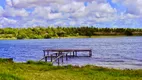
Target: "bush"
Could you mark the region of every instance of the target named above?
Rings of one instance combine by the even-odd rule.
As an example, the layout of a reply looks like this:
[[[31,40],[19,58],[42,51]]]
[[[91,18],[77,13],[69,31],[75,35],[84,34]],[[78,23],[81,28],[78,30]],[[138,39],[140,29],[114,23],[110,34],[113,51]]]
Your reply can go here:
[[[30,60],[25,63],[29,64],[33,64],[44,65],[53,66],[53,64],[49,62],[39,61],[34,61]]]
[[[133,35],[131,31],[126,30],[125,33],[125,35],[130,36],[132,36]]]
[[[73,68],[73,66],[71,65],[67,65],[63,67],[67,68]]]
[[[43,36],[45,37],[43,38],[47,39],[51,38],[51,35],[47,35],[49,34]]]
[[[7,58],[3,59],[5,58],[0,58],[0,62],[12,62],[13,64],[13,60],[14,59],[10,58],[5,59]]]
[[[29,60],[25,63],[30,64],[35,64],[35,61]]]
[[[17,35],[17,39],[23,39],[27,38],[27,35],[23,33],[24,34],[19,34]]]

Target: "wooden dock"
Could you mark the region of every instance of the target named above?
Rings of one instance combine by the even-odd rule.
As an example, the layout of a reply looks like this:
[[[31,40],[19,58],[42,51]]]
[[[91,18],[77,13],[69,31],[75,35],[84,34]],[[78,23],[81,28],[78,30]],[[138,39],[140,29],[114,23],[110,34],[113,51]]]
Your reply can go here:
[[[51,63],[57,62],[58,64],[59,66],[62,61],[63,64],[64,60],[65,57],[65,60],[68,60],[68,58],[79,57],[91,57],[92,55],[92,50],[90,49],[45,49],[47,50],[43,50],[44,55],[42,59],[40,60],[45,60],[45,62],[53,62]],[[79,52],[83,52],[87,55],[83,56],[79,56],[78,54]]]

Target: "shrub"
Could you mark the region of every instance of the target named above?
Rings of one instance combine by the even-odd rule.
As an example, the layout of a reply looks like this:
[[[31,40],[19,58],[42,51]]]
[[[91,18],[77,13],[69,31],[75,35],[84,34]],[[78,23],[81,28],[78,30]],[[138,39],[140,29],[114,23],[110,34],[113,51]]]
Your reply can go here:
[[[13,64],[13,59],[11,58],[0,58],[0,62],[12,62]]]
[[[125,31],[125,35],[130,36],[132,36],[133,35],[131,31],[127,30]]]
[[[34,61],[30,60],[25,63],[29,64],[33,64],[44,65],[52,66],[54,65],[50,62],[38,61]]]
[[[35,64],[35,61],[29,60],[25,63],[30,64]]]

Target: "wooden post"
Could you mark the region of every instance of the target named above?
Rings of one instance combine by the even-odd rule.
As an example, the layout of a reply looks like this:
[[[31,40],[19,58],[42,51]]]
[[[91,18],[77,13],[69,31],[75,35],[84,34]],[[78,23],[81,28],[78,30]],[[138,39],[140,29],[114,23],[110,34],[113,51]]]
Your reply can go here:
[[[66,60],[68,60],[68,54],[66,54]]]
[[[70,53],[70,58],[71,56],[71,51]]]
[[[92,51],[90,49],[89,53],[89,57],[93,56],[92,55]]]
[[[63,64],[63,53],[61,52],[60,53],[61,56],[62,54],[61,59],[62,57],[62,62]]]
[[[51,63],[52,61],[53,55],[51,53]]]
[[[56,57],[57,59],[57,53],[55,53]]]
[[[62,57],[62,64],[63,62],[63,55]]]
[[[50,56],[49,55],[49,52],[48,50],[46,55]]]
[[[47,55],[45,58],[45,62],[47,62]]]
[[[73,58],[75,55],[73,50],[73,52]]]
[[[77,58],[77,51],[75,51],[75,55]]]
[[[56,59],[59,55],[59,52],[56,53]],[[58,63],[58,60],[55,61]]]
[[[60,59],[58,57],[58,62],[57,60],[58,63],[58,67],[60,64]],[[57,54],[57,57],[60,56],[60,50]]]
[[[44,58],[45,56],[45,50],[43,50],[44,54]]]
[[[59,57],[58,60],[58,67],[60,63]]]
[[[44,54],[43,56],[45,60],[46,63],[45,51],[46,50],[43,50]]]

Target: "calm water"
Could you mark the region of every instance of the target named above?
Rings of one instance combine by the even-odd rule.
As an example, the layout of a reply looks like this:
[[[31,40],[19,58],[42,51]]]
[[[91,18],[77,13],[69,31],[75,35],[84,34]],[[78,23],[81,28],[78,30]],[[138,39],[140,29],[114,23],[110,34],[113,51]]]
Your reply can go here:
[[[42,51],[43,49],[52,48],[91,48],[93,51],[93,56],[90,58],[79,58],[69,59],[69,61],[66,61],[65,64],[83,65],[86,64],[93,64],[98,66],[102,66],[118,68],[123,68],[138,69],[142,69],[142,37],[115,37],[117,38],[111,37],[113,38],[82,38],[64,39],[51,39],[33,40],[0,40],[0,57],[3,58],[14,58],[14,61],[19,62],[23,62],[29,60],[39,60],[43,57],[43,53]]]

